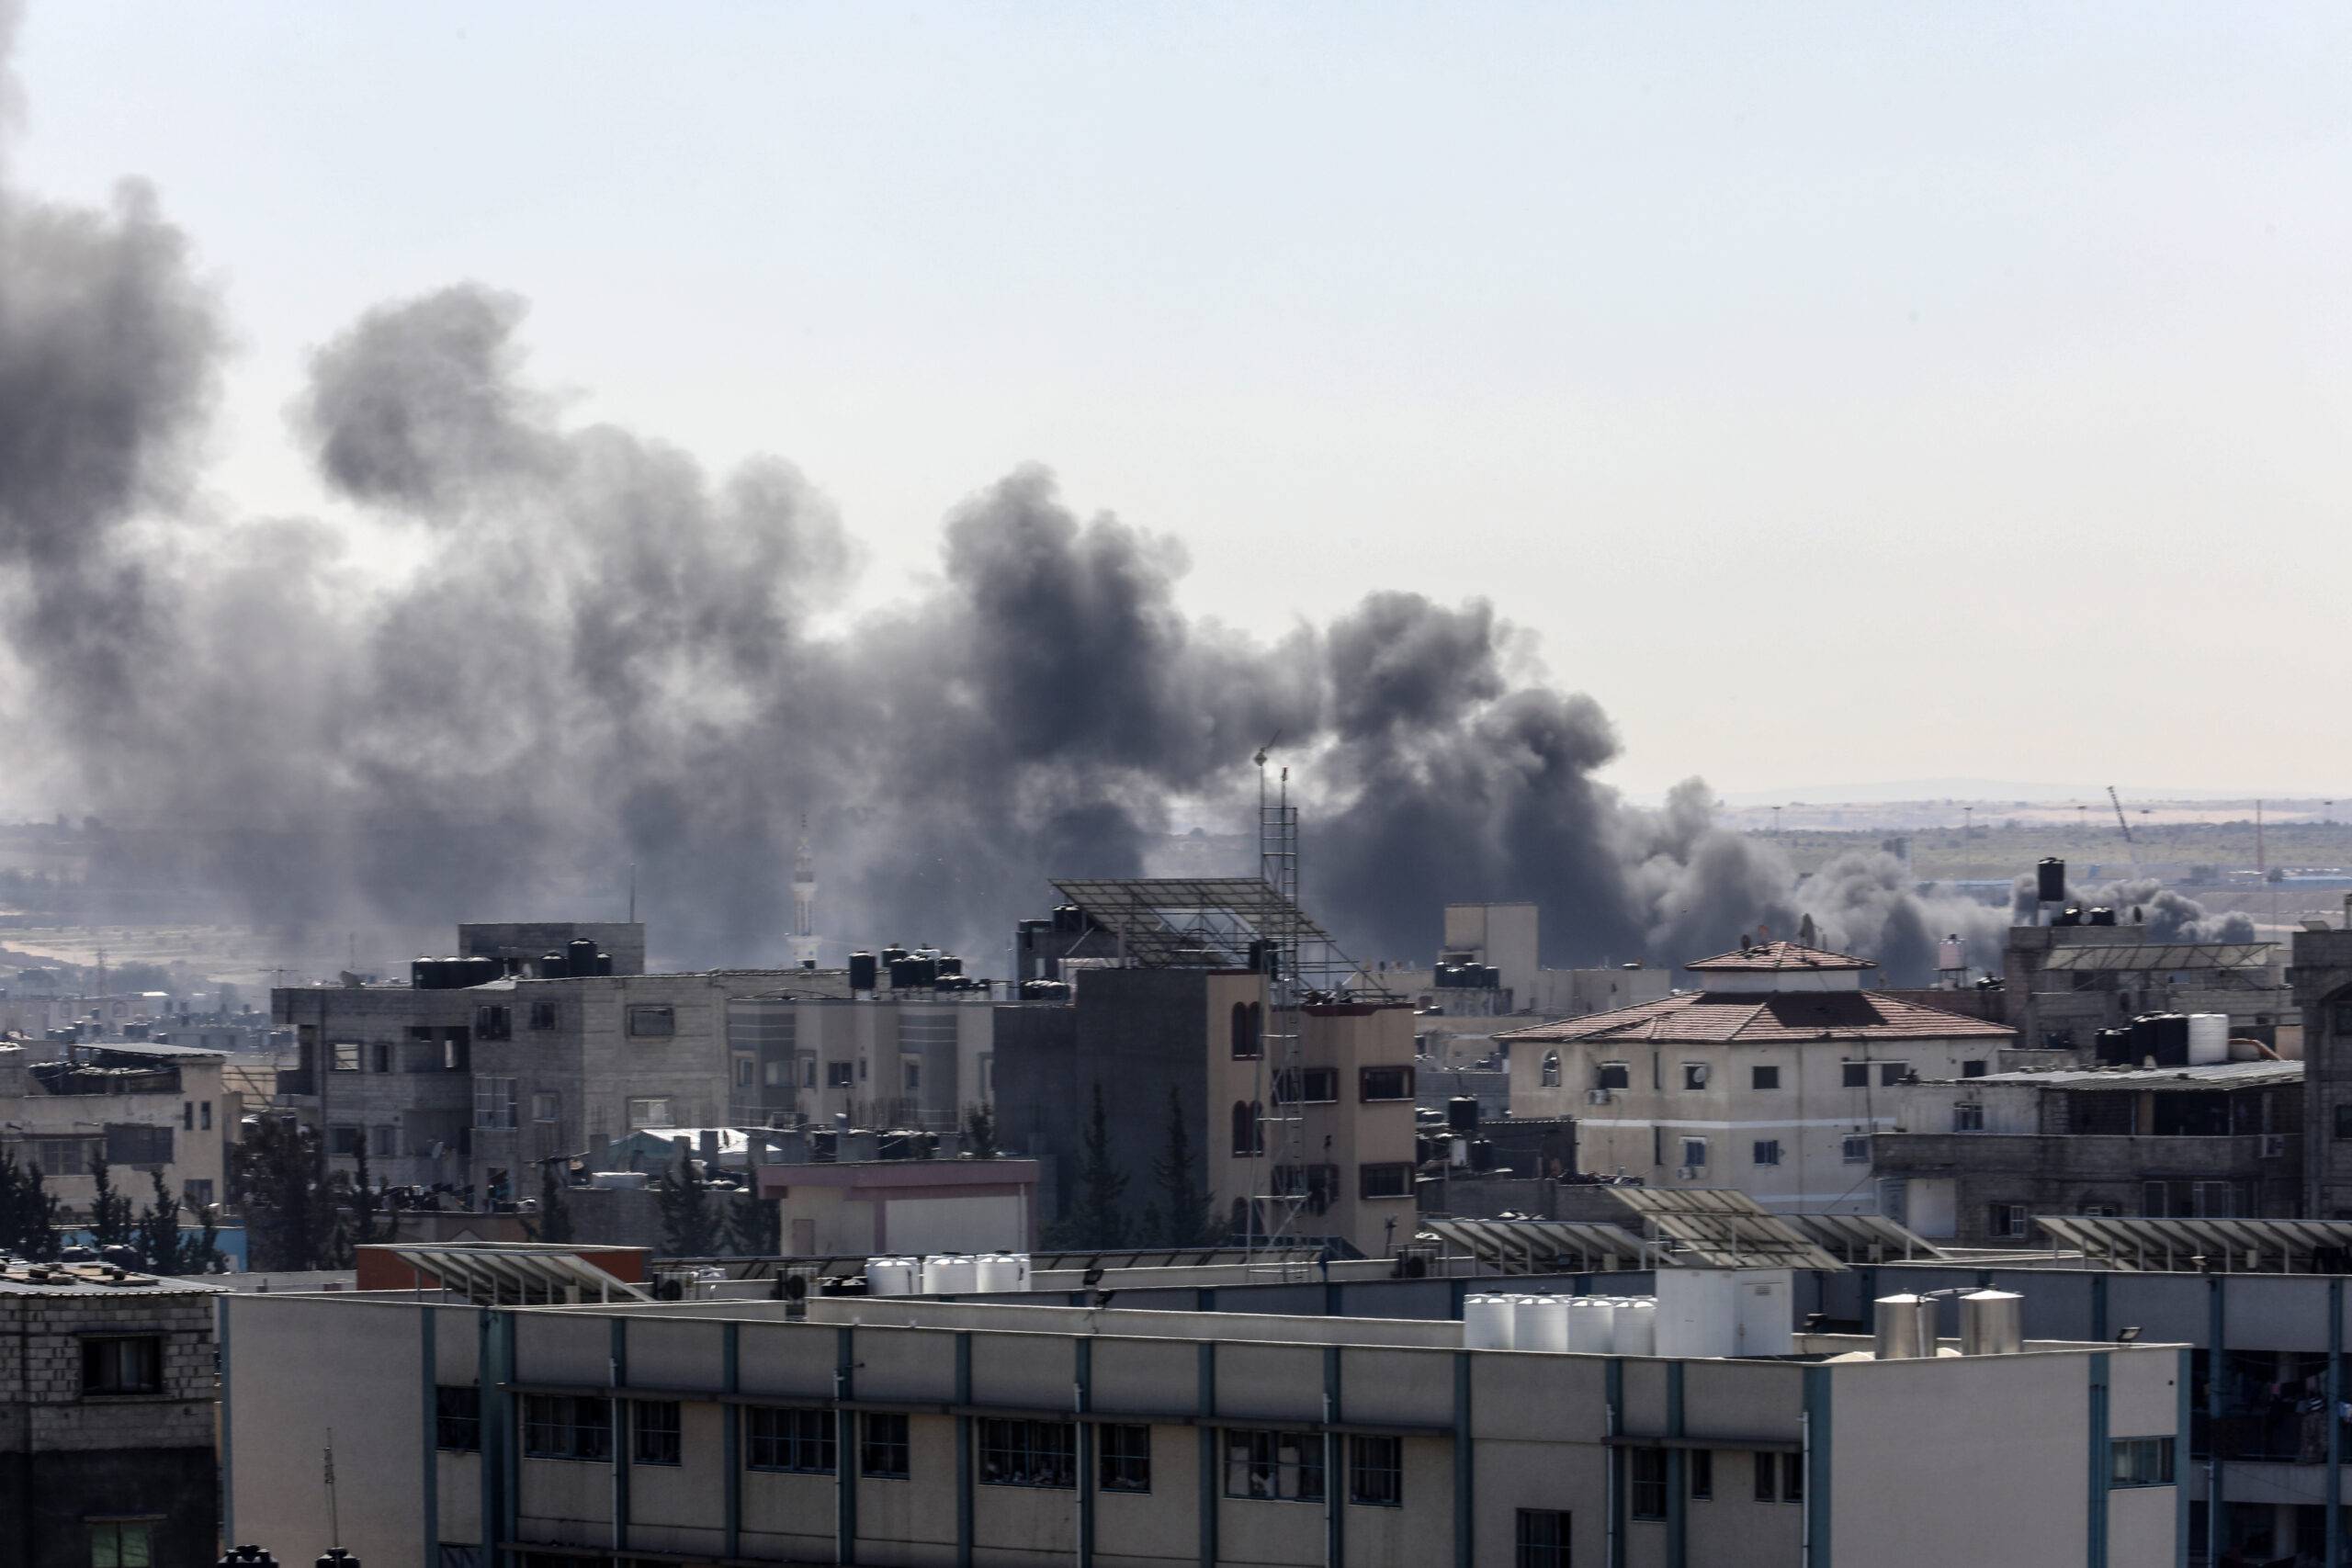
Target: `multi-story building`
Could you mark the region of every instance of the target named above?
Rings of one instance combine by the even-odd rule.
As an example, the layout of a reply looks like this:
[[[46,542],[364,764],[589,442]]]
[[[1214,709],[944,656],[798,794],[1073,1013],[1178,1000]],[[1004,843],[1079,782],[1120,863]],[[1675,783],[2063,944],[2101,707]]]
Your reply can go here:
[[[314,1476],[323,1427],[355,1404],[369,1416],[338,1437],[342,1542],[369,1562],[652,1561],[689,1565],[823,1562],[999,1568],[1047,1562],[1564,1568],[1572,1563],[2048,1568],[2177,1562],[2186,1353],[2154,1339],[1979,1344],[1980,1354],[1879,1359],[1869,1337],[1794,1333],[1786,1273],[1758,1285],[1782,1319],[1740,1340],[1706,1321],[1747,1301],[1746,1278],[1692,1274],[1652,1354],[1472,1348],[1458,1280],[1236,1290],[1237,1312],[871,1298],[474,1307],[420,1292],[233,1296],[223,1306],[230,1536],[261,1538],[284,1558],[326,1537],[328,1503]]]
[[[1510,1032],[1512,1111],[1515,1116],[1576,1116],[1577,1168],[1586,1175],[1637,1177],[1657,1187],[1733,1187],[1786,1212],[1873,1212],[1871,1135],[1896,1125],[1900,1086],[1912,1077],[1962,1078],[1984,1076],[2016,1034],[2007,1027],[1865,989],[1862,978],[1876,966],[1864,959],[1775,941],[1689,964],[1700,989],[1593,1016]]]
[[[2279,969],[2277,944],[2266,942],[2154,942],[2143,924],[2020,925],[2010,928],[2005,951],[2004,1000],[2026,1046],[2066,1046],[2088,1056],[2099,1030],[2125,1026],[2138,1014],[2168,1012],[2228,1014],[2231,1034],[2280,1045],[2278,1026],[2294,1023],[2294,1002]]]
[[[1897,1129],[1874,1134],[1871,1156],[1884,1213],[1926,1238],[1978,1246],[2021,1245],[2041,1214],[2293,1218],[2302,1201],[2303,1063],[2249,1061],[2173,1068],[2119,1068],[2002,1073],[1969,1079],[1927,1081],[1896,1089]]]
[[[2332,929],[2314,919],[2293,937],[2290,980],[2301,1024],[2306,1082],[2304,1105],[2306,1214],[2315,1218],[2352,1220],[2352,912],[2344,927]]]
[[[0,1272],[0,1562],[32,1568],[176,1568],[210,1563],[219,1551],[215,1442],[214,1289],[192,1280],[155,1279],[100,1266],[11,1265]]]
[[[160,1174],[167,1190],[194,1205],[214,1204],[227,1197],[227,1163],[243,1114],[243,1098],[224,1085],[224,1054],[170,1044],[123,1043],[55,1045],[55,1055],[40,1060],[39,1045],[0,1044],[0,1145],[21,1165],[40,1169],[48,1190],[72,1213],[87,1214],[95,1195],[95,1171],[104,1161],[117,1188],[138,1204],[148,1201],[150,1173]]]

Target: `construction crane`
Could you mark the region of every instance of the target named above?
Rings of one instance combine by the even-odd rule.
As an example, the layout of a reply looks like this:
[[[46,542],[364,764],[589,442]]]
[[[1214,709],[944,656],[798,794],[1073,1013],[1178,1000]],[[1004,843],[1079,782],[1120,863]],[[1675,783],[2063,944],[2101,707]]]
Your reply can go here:
[[[2107,789],[2135,872],[2139,867],[2136,841],[2132,833],[2125,812],[2121,806],[2116,788],[2111,784]]]

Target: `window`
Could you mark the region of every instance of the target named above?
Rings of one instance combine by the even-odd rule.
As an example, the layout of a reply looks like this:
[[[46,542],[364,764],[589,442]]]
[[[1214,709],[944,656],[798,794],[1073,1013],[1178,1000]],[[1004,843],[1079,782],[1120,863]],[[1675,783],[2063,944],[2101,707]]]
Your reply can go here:
[[[2175,1483],[2175,1438],[2169,1437],[2115,1439],[2111,1444],[2110,1484],[2115,1487],[2136,1487],[2167,1485]]]
[[[331,1043],[331,1071],[356,1073],[362,1071],[362,1045],[358,1041]]]
[[[1962,1064],[1962,1077],[1966,1078],[1981,1077],[1986,1075],[1988,1063],[1984,1059],[1968,1059]]]
[[[1622,1062],[1605,1062],[1599,1065],[1596,1088],[1609,1089],[1623,1089],[1630,1087],[1630,1071],[1628,1064]]]
[[[2332,1010],[2332,1032],[2339,1036],[2352,1035],[2352,1001],[2339,1001],[2334,1004]]]
[[[362,1130],[356,1125],[331,1125],[326,1128],[327,1139],[327,1152],[331,1156],[354,1157],[359,1153],[362,1134]]]
[[[1360,1097],[1363,1101],[1408,1100],[1414,1098],[1413,1069],[1409,1066],[1368,1066],[1360,1069]]]
[[[151,1125],[118,1123],[105,1126],[105,1139],[107,1161],[111,1164],[139,1166],[159,1166],[172,1161],[175,1130],[168,1125]]]
[[[1882,1087],[1890,1087],[1901,1084],[1908,1074],[1909,1068],[1907,1064],[1900,1062],[1883,1062],[1879,1065],[1879,1082]]]
[[[379,1124],[371,1127],[368,1147],[370,1155],[380,1157],[397,1157],[401,1153],[398,1126],[391,1124]]]
[[[1559,1087],[1561,1083],[1561,1059],[1556,1050],[1546,1054],[1541,1066],[1540,1086],[1544,1088]]]
[[[160,1393],[162,1341],[158,1336],[85,1337],[82,1342],[82,1393],[86,1395],[143,1394]]]
[[[1779,1455],[1772,1452],[1758,1452],[1753,1455],[1754,1472],[1753,1495],[1757,1502],[1772,1502],[1778,1500],[1778,1486],[1777,1478]]]
[[[558,1015],[558,1004],[552,1001],[535,1001],[530,1004],[527,1016],[527,1027],[534,1031],[549,1031],[557,1028]]]
[[[1316,1433],[1302,1431],[1228,1428],[1223,1433],[1226,1459],[1225,1495],[1233,1498],[1320,1502],[1324,1496],[1323,1439]]]
[[[1367,1201],[1414,1197],[1415,1168],[1411,1163],[1367,1164],[1360,1167],[1360,1198]]]
[[[372,1044],[373,1071],[379,1075],[391,1073],[394,1069],[391,1043],[388,1042],[377,1042]]]
[[[215,1201],[215,1184],[211,1179],[188,1179],[183,1181],[183,1196],[187,1204],[197,1208],[209,1207]]]
[[[2333,1109],[2333,1137],[2336,1139],[2352,1139],[2352,1102],[2337,1103]]]
[[[511,1129],[516,1125],[517,1080],[510,1077],[477,1076],[474,1080],[475,1116],[473,1126],[482,1129]]]
[[[673,1036],[675,1032],[674,1009],[667,1006],[636,1004],[628,1007],[627,1017],[627,1032],[632,1038],[664,1038]]]
[[[36,1137],[27,1141],[27,1162],[47,1177],[88,1175],[93,1156],[97,1152],[96,1140],[79,1137]]]
[[[212,1101],[207,1100],[199,1103],[199,1129],[209,1131],[212,1126]]]
[[[1352,1505],[1377,1506],[1401,1506],[1401,1440],[1396,1437],[1351,1436],[1348,1439],[1349,1502]]]
[[[671,1124],[671,1100],[666,1097],[634,1097],[627,1100],[625,1106],[627,1126],[631,1130],[651,1127],[664,1127]]]
[[[1142,1494],[1150,1492],[1150,1428],[1145,1425],[1104,1424],[1096,1428],[1100,1453],[1099,1487],[1102,1491]]]
[[[1803,1500],[1803,1473],[1802,1456],[1795,1453],[1775,1453],[1767,1451],[1755,1454],[1754,1496],[1756,1501],[1795,1503]]]
[[[1694,1449],[1686,1452],[1689,1496],[1693,1500],[1703,1501],[1713,1500],[1713,1450]]]
[[[1870,1080],[1870,1063],[1849,1061],[1841,1064],[1842,1088],[1868,1088]]]
[[[1984,1107],[1976,1103],[1962,1103],[1952,1106],[1952,1129],[1955,1133],[1980,1132],[1984,1128]]]
[[[1687,1168],[1702,1168],[1708,1164],[1708,1140],[1702,1138],[1685,1138],[1680,1140],[1680,1165]]]
[[[1781,1147],[1779,1140],[1758,1140],[1753,1146],[1753,1163],[1758,1166],[1779,1166],[1781,1162]]]
[[[755,1406],[745,1409],[746,1464],[751,1470],[831,1474],[836,1468],[835,1418],[829,1409]]]
[[[891,1479],[905,1480],[910,1478],[910,1449],[908,1416],[900,1413],[867,1413],[861,1416],[860,1473],[868,1479]]]
[[[508,1005],[479,1005],[475,1011],[474,1032],[478,1039],[501,1041],[512,1039],[512,1010]]]
[[[1565,1511],[1520,1509],[1517,1514],[1515,1568],[1572,1568],[1570,1554],[1570,1514]]]
[[[187,1101],[183,1103],[182,1117],[182,1130],[195,1130],[195,1105],[193,1101]]]
[[[1277,1103],[1335,1103],[1339,1097],[1339,1074],[1335,1067],[1307,1067],[1293,1072],[1287,1069],[1276,1074],[1275,1099]]]
[[[1870,1137],[1866,1134],[1850,1134],[1843,1137],[1841,1144],[1841,1158],[1844,1164],[1866,1164],[1870,1162]]]
[[[922,1086],[922,1063],[918,1060],[902,1061],[903,1093],[908,1096],[919,1095]]]
[[[1756,1066],[1751,1068],[1751,1089],[1755,1090],[1777,1090],[1780,1087],[1780,1069],[1778,1066]]]
[[[103,1520],[89,1523],[91,1568],[151,1568],[153,1561],[150,1521]]]
[[[680,1405],[677,1401],[637,1401],[630,1403],[631,1460],[636,1464],[677,1466],[681,1461],[682,1444]]]
[[[978,1422],[979,1484],[1075,1489],[1075,1424],[1064,1421],[984,1418]]]
[[[1230,1049],[1232,1059],[1256,1059],[1262,1055],[1261,1031],[1260,1025],[1261,1016],[1256,1005],[1236,1001],[1232,1007],[1230,1016]]]
[[[481,1395],[477,1385],[440,1385],[435,1388],[435,1448],[448,1451],[473,1452],[480,1450]]]
[[[1682,1088],[1687,1091],[1703,1090],[1707,1088],[1710,1076],[1709,1065],[1702,1062],[1686,1062],[1681,1065]]]
[[[854,1082],[854,1064],[846,1061],[826,1063],[826,1086],[830,1089],[850,1089]]]
[[[1629,1515],[1635,1520],[1658,1520],[1666,1517],[1668,1495],[1668,1455],[1663,1449],[1636,1448],[1628,1450]]]
[[[1263,1130],[1260,1105],[1255,1102],[1235,1101],[1230,1115],[1230,1153],[1237,1156],[1248,1156],[1263,1153]]]
[[[534,1091],[532,1098],[532,1119],[536,1123],[552,1123],[559,1120],[560,1097],[555,1091]]]
[[[471,1032],[462,1028],[454,1028],[442,1038],[442,1067],[444,1071],[456,1072],[469,1071]]]
[[[611,1405],[605,1397],[558,1395],[526,1395],[524,1403],[524,1453],[529,1458],[578,1461],[608,1461],[611,1457]]]
[[[2022,1238],[2027,1233],[2026,1205],[2019,1203],[1993,1203],[1988,1206],[1987,1235],[2001,1238]]]

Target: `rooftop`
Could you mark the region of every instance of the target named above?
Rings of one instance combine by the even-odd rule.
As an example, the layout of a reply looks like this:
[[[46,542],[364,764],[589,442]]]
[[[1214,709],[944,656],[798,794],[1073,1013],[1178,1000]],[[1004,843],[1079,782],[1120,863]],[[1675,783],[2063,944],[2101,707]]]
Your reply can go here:
[[[1857,971],[1876,968],[1875,963],[1865,959],[1783,940],[1757,944],[1685,964],[1687,970],[1696,973],[1763,973],[1791,971]]]
[[[37,1263],[11,1262],[0,1270],[0,1296],[112,1296],[218,1293],[224,1286],[192,1278],[148,1275],[97,1263]]]
[[[1858,991],[1727,995],[1702,992],[1679,995],[1598,1014],[1498,1033],[1495,1038],[1540,1043],[1607,1041],[1703,1043],[1779,1044],[1822,1041],[1870,1043],[1917,1040],[1974,1038],[1995,1041],[2013,1039],[2016,1032],[2007,1025],[1903,999],[1885,992]]]
[[[2248,1089],[2302,1083],[2305,1074],[2302,1061],[2257,1060],[2183,1066],[2030,1069],[1991,1074],[1970,1079],[1936,1081],[1968,1085],[2025,1085],[2057,1089],[2153,1091]]]

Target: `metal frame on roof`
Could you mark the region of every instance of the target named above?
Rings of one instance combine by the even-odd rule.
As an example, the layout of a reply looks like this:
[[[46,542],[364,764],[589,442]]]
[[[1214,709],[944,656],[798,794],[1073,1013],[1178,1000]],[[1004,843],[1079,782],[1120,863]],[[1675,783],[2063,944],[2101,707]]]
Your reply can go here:
[[[1846,1265],[1828,1250],[1743,1192],[1721,1189],[1668,1189],[1613,1186],[1606,1190],[1639,1216],[1658,1254],[1674,1261],[1715,1268],[1771,1268],[1843,1269]]]
[[[1656,1260],[1652,1247],[1640,1235],[1615,1224],[1549,1220],[1464,1219],[1423,1219],[1419,1235],[1462,1252],[1504,1274],[1622,1272],[1649,1269]]]
[[[1251,944],[1260,941],[1294,953],[1300,977],[1311,988],[1335,989],[1344,983],[1359,995],[1386,997],[1386,991],[1347,959],[1330,935],[1263,877],[1057,879],[1053,886],[1115,939],[1121,960],[1141,967],[1252,968]]]
[[[644,1291],[587,1262],[575,1254],[536,1247],[508,1247],[470,1244],[460,1247],[390,1246],[385,1249],[423,1276],[434,1278],[445,1292],[461,1295],[476,1305],[532,1305],[651,1300]]]
[[[1872,1214],[1796,1213],[1780,1216],[1793,1228],[1849,1265],[1871,1265],[1899,1260],[1935,1261],[1943,1258],[1943,1250],[1893,1220]]]
[[[2216,969],[2233,970],[2266,967],[2275,943],[2158,943],[2110,945],[2063,945],[2051,948],[2042,966],[2045,971],[2182,970]]]
[[[2034,1222],[2059,1243],[2080,1249],[2085,1265],[2123,1271],[2168,1271],[2339,1274],[2352,1272],[2352,1222],[2324,1221],[2037,1215]]]

